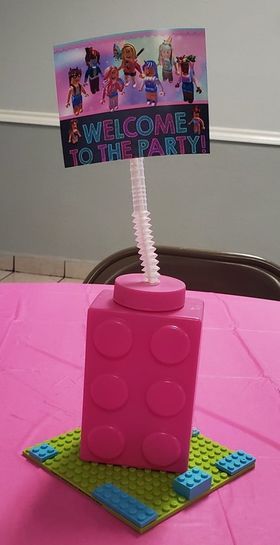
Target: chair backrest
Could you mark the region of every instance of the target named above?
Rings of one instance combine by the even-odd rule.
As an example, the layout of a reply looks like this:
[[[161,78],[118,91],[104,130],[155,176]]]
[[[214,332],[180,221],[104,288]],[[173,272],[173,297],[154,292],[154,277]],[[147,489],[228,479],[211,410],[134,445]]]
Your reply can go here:
[[[182,280],[186,283],[188,290],[203,291],[241,295],[277,300],[280,300],[280,267],[261,258],[249,255],[241,254],[214,252],[159,246],[157,252],[159,257],[161,274],[172,276]],[[141,271],[139,257],[137,248],[129,248],[113,254],[99,263],[87,276],[84,283],[113,284],[115,279],[119,275]]]

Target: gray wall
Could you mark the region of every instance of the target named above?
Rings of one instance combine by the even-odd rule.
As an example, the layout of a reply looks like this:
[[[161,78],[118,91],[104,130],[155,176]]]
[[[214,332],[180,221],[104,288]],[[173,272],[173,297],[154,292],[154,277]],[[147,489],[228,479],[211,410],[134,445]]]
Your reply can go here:
[[[42,127],[6,124],[0,124],[0,149],[1,171],[0,194],[0,251],[60,256],[74,258],[99,259],[117,250],[133,244],[130,193],[129,161],[122,161],[64,170],[59,129],[52,127]],[[151,212],[156,243],[161,244],[242,252],[256,254],[280,263],[279,234],[280,230],[279,147],[213,142],[210,156],[153,157],[145,160],[149,207]]]
[[[262,0],[176,0],[172,2],[165,0],[58,0],[0,0],[0,62],[1,68],[0,109],[23,110],[43,112],[57,112],[53,62],[53,45],[101,35],[154,27],[170,29],[178,27],[206,28],[211,126],[275,131],[279,131],[280,104],[279,97],[280,80],[279,61],[280,36],[279,32],[280,10],[279,0],[271,0],[266,3]]]
[[[35,0],[0,0],[0,61],[2,77],[0,88],[0,119],[5,120],[11,115],[16,120],[26,109],[28,117],[33,112],[56,114],[56,106],[52,48],[54,44],[128,30],[148,28],[155,24],[157,28],[192,27],[207,27],[207,41],[211,129],[217,127],[230,133],[244,129],[245,138],[250,138],[250,131],[274,131],[279,140],[280,85],[278,64],[280,0],[273,0],[267,8],[262,0],[237,0],[233,3],[222,0],[176,0],[171,7],[163,0],[134,2],[130,0],[58,0],[39,1]],[[25,253],[92,259],[99,259],[118,249],[133,244],[130,196],[129,163],[125,161],[64,170],[63,165],[59,129],[52,127],[0,123],[0,252]],[[279,174],[279,149],[275,147],[213,142],[210,156],[183,156],[147,159],[145,163],[149,201],[156,243],[252,253],[280,263]]]

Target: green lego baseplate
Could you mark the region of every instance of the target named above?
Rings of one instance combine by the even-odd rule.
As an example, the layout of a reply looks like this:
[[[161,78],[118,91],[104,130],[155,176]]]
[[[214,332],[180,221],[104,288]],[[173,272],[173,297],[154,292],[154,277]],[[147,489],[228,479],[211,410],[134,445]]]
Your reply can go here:
[[[220,459],[234,452],[201,434],[192,437],[190,443],[189,468],[199,467],[212,475],[212,487],[205,493],[191,501],[177,494],[172,487],[172,483],[178,473],[142,469],[83,461],[79,458],[80,442],[80,427],[72,431],[37,444],[24,450],[23,455],[44,469],[58,476],[92,498],[92,493],[95,488],[106,483],[111,483],[122,490],[153,509],[158,513],[158,518],[143,528],[140,528],[118,514],[103,506],[112,514],[139,532],[143,533],[180,511],[188,507],[210,493],[240,476],[254,467],[254,463],[236,475],[230,476],[215,467],[215,463]],[[59,452],[56,456],[43,462],[36,461],[29,453],[31,448],[37,447],[46,442]]]

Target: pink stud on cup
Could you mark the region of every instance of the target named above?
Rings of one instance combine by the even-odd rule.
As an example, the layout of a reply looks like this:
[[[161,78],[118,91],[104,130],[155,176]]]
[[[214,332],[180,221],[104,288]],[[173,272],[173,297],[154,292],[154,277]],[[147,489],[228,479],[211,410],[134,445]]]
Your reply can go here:
[[[183,408],[186,402],[186,398],[183,387],[175,382],[167,380],[163,380],[155,382],[151,385],[147,392],[146,399],[148,405],[151,411],[155,414],[162,417],[174,416],[178,414]]]
[[[165,468],[171,464],[177,461],[180,456],[181,452],[181,446],[179,440],[173,435],[162,432],[157,432],[149,435],[144,439],[142,447],[144,456],[152,466],[157,467],[161,467]]]
[[[118,428],[108,425],[104,425],[93,428],[88,435],[88,444],[89,448],[94,455],[101,461],[111,461],[118,457],[122,452],[124,448],[125,443],[125,439],[123,434]]]
[[[126,402],[128,398],[128,390],[125,380],[115,375],[111,374],[102,374],[104,375],[99,375],[91,385],[90,389],[92,398],[95,403],[101,408],[103,409],[112,411],[121,408]]]

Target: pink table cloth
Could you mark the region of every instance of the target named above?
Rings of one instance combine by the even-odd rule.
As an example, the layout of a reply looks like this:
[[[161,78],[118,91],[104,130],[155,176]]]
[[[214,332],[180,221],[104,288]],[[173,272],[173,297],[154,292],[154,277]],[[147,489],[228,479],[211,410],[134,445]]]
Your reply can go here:
[[[257,457],[256,468],[141,536],[112,516],[88,498],[55,477],[36,467],[20,455],[25,447],[80,426],[83,382],[86,313],[88,305],[104,286],[66,284],[0,284],[0,401],[1,405],[0,468],[0,545],[108,545],[112,544],[175,545],[278,545],[280,541],[280,334],[280,302],[232,296],[201,293],[191,293],[205,302],[205,311],[198,382],[193,425],[206,435],[234,450],[242,449]]]

